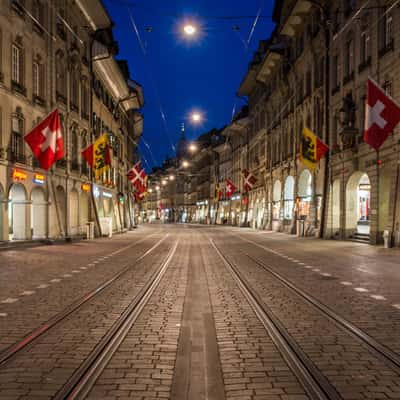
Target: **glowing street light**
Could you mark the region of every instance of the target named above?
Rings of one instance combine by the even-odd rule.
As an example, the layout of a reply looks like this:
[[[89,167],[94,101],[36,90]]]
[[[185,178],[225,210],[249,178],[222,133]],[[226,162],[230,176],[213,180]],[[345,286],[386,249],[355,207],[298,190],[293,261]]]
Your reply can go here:
[[[157,185],[155,188],[157,192],[158,191],[160,190],[160,186]]]
[[[148,189],[149,193],[152,193],[154,191],[152,190],[154,189],[150,188]]]
[[[192,122],[197,123],[201,122],[202,118],[202,116],[200,112],[195,111],[194,113],[193,111],[190,117],[192,121]]]
[[[165,180],[166,179],[162,180],[162,185],[165,186],[167,185],[167,181]]]
[[[175,179],[175,176],[171,174],[170,176],[169,174],[169,180],[172,181]]]
[[[189,162],[185,160],[182,162],[182,166],[185,168],[187,168],[189,166]]]
[[[192,36],[196,34],[197,30],[196,26],[193,26],[195,25],[189,23],[189,24],[184,25],[183,30],[186,36]]]
[[[189,151],[193,153],[194,152],[198,149],[197,148],[196,144],[192,143],[189,145]]]

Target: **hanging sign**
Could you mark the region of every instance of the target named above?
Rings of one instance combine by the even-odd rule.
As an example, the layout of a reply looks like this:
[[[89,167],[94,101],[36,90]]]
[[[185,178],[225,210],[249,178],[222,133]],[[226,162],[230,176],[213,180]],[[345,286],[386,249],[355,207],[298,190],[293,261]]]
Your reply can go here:
[[[37,184],[43,185],[45,182],[45,176],[41,174],[36,174],[38,173],[34,174],[33,182]]]
[[[84,183],[81,185],[81,189],[86,192],[90,192],[90,184],[86,183]]]
[[[13,171],[12,177],[14,181],[25,181],[27,178],[27,174],[21,170],[15,169]]]

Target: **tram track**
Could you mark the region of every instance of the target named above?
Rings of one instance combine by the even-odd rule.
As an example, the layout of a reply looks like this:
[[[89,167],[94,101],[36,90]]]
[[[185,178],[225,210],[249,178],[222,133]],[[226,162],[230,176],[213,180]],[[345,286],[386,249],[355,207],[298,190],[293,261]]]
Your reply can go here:
[[[280,330],[288,345],[296,354],[299,348],[309,356],[305,359],[304,367],[309,369],[309,360],[341,398],[346,399],[350,391],[352,399],[366,396],[374,398],[374,385],[389,393],[399,390],[400,364],[399,354],[388,348],[303,289],[281,274],[274,268],[247,249],[236,247],[234,251],[219,247],[211,238],[210,240],[242,291],[247,291],[245,295],[253,309],[272,337],[275,329]],[[306,382],[297,371],[296,359],[292,362],[289,358],[287,363],[301,382]],[[311,398],[318,398],[318,392],[313,394],[307,386],[302,385]],[[263,322],[266,312],[275,325],[271,329],[272,321]],[[321,385],[321,376],[315,375],[314,383]],[[278,343],[276,347],[283,351],[287,350]],[[329,398],[336,398],[322,388]],[[294,348],[290,343],[294,341]]]
[[[238,250],[265,271],[275,278],[295,294],[319,311],[324,316],[333,322],[337,326],[353,336],[357,340],[369,349],[370,352],[374,354],[387,364],[393,370],[400,375],[400,355],[381,343],[366,332],[358,327],[353,323],[336,312],[316,298],[296,285],[289,279],[277,272],[275,268],[258,258],[239,248]],[[248,243],[265,251],[269,251],[262,245],[237,235],[233,235]]]
[[[229,272],[244,296],[247,300],[258,318],[268,333],[281,354],[311,399],[320,400],[341,400],[342,397],[335,388],[314,364],[311,360],[296,342],[276,316],[266,305],[259,294],[253,289],[248,281],[240,271],[236,264],[232,262],[229,258],[225,256],[214,240],[210,238],[210,243]]]
[[[48,320],[24,336],[22,339],[0,352],[0,369],[3,368],[23,350],[33,345],[41,336],[55,328],[58,325],[102,293],[114,283],[121,278],[137,264],[153,252],[168,238],[169,234],[166,234],[141,255],[134,260],[124,264],[122,269],[103,282],[98,286],[71,303]],[[135,244],[140,243],[154,235],[154,233],[144,238]],[[133,247],[130,245],[122,249]]]
[[[70,378],[57,393],[54,397],[55,400],[74,399],[83,399],[88,395],[94,386],[98,378],[102,373],[132,327],[142,311],[147,304],[164,275],[175,253],[180,240],[177,240],[162,263],[147,282],[136,295],[122,314],[114,323],[111,328],[90,353]]]

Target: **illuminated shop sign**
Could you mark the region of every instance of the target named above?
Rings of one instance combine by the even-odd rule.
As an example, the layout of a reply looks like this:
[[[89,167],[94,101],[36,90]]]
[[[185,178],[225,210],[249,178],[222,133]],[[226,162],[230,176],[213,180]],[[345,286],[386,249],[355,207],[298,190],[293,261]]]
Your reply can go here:
[[[27,174],[21,170],[15,169],[13,171],[12,177],[14,181],[25,181],[27,178]]]
[[[112,198],[112,193],[106,192],[103,191],[102,193],[103,197],[110,198]]]
[[[89,192],[90,190],[90,184],[85,183],[81,185],[81,189],[86,192]]]
[[[41,174],[35,174],[33,180],[34,183],[43,185],[45,182],[45,176]]]
[[[100,196],[100,192],[98,187],[97,186],[93,186],[93,194],[95,198],[98,198]]]

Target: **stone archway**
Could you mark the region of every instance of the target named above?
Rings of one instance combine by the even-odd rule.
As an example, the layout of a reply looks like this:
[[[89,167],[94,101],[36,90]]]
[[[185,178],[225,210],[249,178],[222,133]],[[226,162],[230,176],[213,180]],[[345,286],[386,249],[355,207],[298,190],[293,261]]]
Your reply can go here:
[[[308,169],[304,169],[299,176],[298,181],[298,216],[303,218],[310,215],[310,211],[313,191],[312,186],[312,174]]]
[[[369,236],[370,232],[370,198],[371,186],[369,177],[365,172],[357,171],[352,174],[349,179],[346,186],[346,217],[345,234],[347,238],[356,234],[361,235]]]
[[[32,205],[31,210],[31,220],[32,238],[35,239],[47,238],[47,203],[44,189],[41,187],[35,187],[32,189],[31,196]]]
[[[25,187],[19,183],[15,183],[10,186],[9,193],[8,213],[9,221],[9,240],[27,240],[27,196]]]
[[[329,204],[327,230],[329,236],[333,238],[337,238],[340,237],[341,221],[340,222],[341,208],[340,202],[341,200],[341,179],[336,179],[331,186],[330,191]]]
[[[69,231],[70,235],[77,235],[79,232],[79,195],[77,190],[76,189],[72,189],[69,194]]]
[[[293,216],[294,198],[294,186],[295,182],[294,177],[289,175],[286,179],[285,181],[284,190],[284,211],[283,215],[285,220],[291,220]]]
[[[280,180],[276,180],[274,183],[272,197],[272,230],[277,231],[280,229],[280,223],[281,203],[282,189],[282,185]]]
[[[80,197],[80,225],[85,225],[89,220],[89,196],[87,192],[83,191],[82,190]]]

